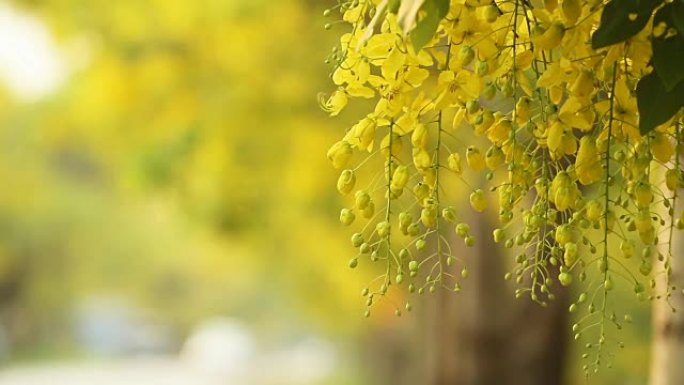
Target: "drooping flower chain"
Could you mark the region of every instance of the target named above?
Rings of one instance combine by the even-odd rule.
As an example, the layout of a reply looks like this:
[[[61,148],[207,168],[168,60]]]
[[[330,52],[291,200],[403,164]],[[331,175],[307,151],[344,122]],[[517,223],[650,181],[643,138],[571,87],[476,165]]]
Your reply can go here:
[[[329,59],[335,64],[331,78],[337,89],[320,99],[322,107],[334,117],[346,108],[364,114],[326,154],[335,168],[342,170],[336,188],[351,199],[339,215],[342,224],[357,228],[350,240],[359,253],[349,261],[350,268],[365,260],[383,263],[383,272],[364,293],[369,310],[378,297],[385,297],[392,286],[407,283],[409,293],[431,291],[441,287],[456,291],[469,272],[453,246],[453,237],[461,237],[466,247],[477,243],[464,219],[474,217],[469,208],[454,205],[467,189],[472,210],[486,216],[488,205],[496,208],[501,226],[491,234],[496,242],[518,250],[515,268],[505,276],[522,286],[515,293],[543,304],[555,298],[552,291],[555,281],[566,287],[575,280],[581,282],[581,293],[569,308],[570,312],[584,311],[573,328],[576,340],[590,334],[597,342],[596,360],[585,365],[585,371],[598,367],[610,324],[619,329],[631,316],[618,317],[608,295],[617,282],[628,284],[639,299],[671,296],[673,287],[655,287],[656,274],[669,275],[673,229],[684,227],[684,221],[674,208],[683,179],[680,164],[682,119],[680,114],[644,137],[639,133],[634,84],[650,70],[652,25],[626,42],[598,50],[591,49],[590,38],[599,21],[603,4],[599,1],[564,0],[560,5],[555,1],[451,1],[449,10],[430,43],[416,51],[393,12],[387,12],[382,1],[358,0],[340,3],[341,23],[351,25]]]

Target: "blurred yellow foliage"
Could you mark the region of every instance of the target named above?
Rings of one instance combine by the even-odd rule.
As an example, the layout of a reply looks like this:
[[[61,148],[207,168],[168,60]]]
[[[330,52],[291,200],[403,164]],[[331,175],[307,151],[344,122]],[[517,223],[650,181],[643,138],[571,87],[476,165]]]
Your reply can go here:
[[[30,323],[53,322],[75,300],[94,293],[125,295],[172,318],[179,327],[184,328],[211,313],[239,314],[248,319],[289,317],[298,322],[304,319],[335,332],[351,331],[360,320],[358,293],[369,277],[348,272],[335,220],[330,218],[339,198],[328,190],[334,178],[318,149],[327,147],[335,134],[326,115],[317,108],[315,96],[325,78],[323,60],[330,43],[311,21],[321,10],[303,2],[140,0],[115,1],[35,0],[14,3],[42,17],[54,32],[70,62],[78,63],[63,89],[35,105],[15,105],[7,96],[0,114],[0,177],[5,186],[0,201],[0,281],[15,273],[18,294],[4,303],[26,306]],[[31,314],[46,313],[46,319]]]

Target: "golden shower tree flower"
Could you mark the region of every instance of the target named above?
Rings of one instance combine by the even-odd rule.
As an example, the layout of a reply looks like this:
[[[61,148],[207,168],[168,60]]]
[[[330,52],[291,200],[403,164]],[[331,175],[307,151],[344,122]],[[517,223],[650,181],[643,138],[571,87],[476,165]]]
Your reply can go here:
[[[369,308],[404,283],[419,293],[444,288],[455,291],[468,274],[462,258],[454,254],[445,234],[453,230],[470,247],[477,241],[456,206],[463,195],[453,190],[454,182],[469,193],[470,211],[497,213],[502,226],[491,234],[503,247],[520,249],[510,276],[521,286],[515,294],[543,304],[555,300],[554,287],[576,285],[583,291],[599,293],[573,328],[575,339],[597,341],[596,363],[585,365],[585,371],[594,370],[607,350],[605,325],[614,321],[610,315],[620,306],[610,301],[613,285],[632,285],[637,299],[673,291],[670,285],[651,287],[648,282],[657,274],[669,275],[671,251],[661,251],[662,263],[651,264],[651,250],[684,224],[681,213],[675,211],[682,174],[684,83],[684,13],[679,3],[660,0],[610,0],[604,3],[586,0],[540,1],[508,0],[342,0],[339,8],[348,29],[342,34],[332,70],[334,93],[322,106],[334,116],[342,111],[348,98],[364,99],[364,108],[351,121],[357,122],[327,153],[335,168],[346,168],[356,151],[365,153],[352,175],[343,173],[338,186],[344,194],[358,188],[354,202],[341,213],[342,223],[352,226],[360,202],[373,201],[373,215],[365,216],[357,231],[375,242],[356,257],[384,264],[384,272],[367,292]],[[609,250],[617,240],[624,254],[645,256],[618,262]],[[571,306],[573,312],[583,309],[581,300]],[[380,140],[380,151],[372,152],[375,141]]]

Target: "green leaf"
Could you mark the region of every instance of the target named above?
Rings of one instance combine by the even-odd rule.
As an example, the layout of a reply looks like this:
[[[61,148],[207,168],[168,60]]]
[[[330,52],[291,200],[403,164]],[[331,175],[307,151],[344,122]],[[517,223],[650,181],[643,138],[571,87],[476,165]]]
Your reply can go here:
[[[388,12],[393,14],[397,14],[398,11],[401,3],[401,0],[389,0],[388,5]]]
[[[602,13],[599,27],[592,36],[592,48],[596,49],[606,47],[623,41],[635,35],[645,27],[649,20],[654,9],[664,1],[662,0],[611,0],[604,8]]]
[[[431,41],[437,31],[440,21],[447,15],[449,8],[449,0],[427,0],[420,9],[426,14],[417,23],[415,28],[409,34],[415,50],[418,51]]]
[[[665,88],[668,91],[672,90],[676,85],[684,79],[684,40],[684,36],[679,34],[666,38],[664,33],[661,37],[652,37],[653,59],[653,65]],[[674,4],[670,3],[661,8],[656,14],[653,21],[654,26],[664,22],[669,27],[674,25],[673,16],[675,10]]]
[[[674,26],[677,29],[680,36],[684,36],[684,0],[675,0],[672,4],[672,10],[671,14]]]
[[[652,73],[641,78],[636,87],[637,103],[640,118],[639,121],[639,129],[642,135],[647,134],[660,124],[664,123],[677,113],[680,108],[684,106],[684,82],[680,82],[675,88],[668,92],[657,74]]]
[[[435,6],[438,11],[439,17],[441,19],[443,19],[448,13],[450,6],[450,0],[434,0],[431,2],[435,3]]]

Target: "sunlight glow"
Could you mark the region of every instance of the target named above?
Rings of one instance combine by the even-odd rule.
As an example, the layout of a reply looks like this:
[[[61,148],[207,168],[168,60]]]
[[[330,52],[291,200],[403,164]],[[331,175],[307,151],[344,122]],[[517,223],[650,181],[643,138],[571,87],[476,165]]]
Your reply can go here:
[[[11,94],[19,100],[27,102],[35,101],[49,94],[61,85],[66,77],[66,65],[57,48],[53,38],[47,28],[38,18],[16,9],[6,4],[0,4],[0,78]]]

